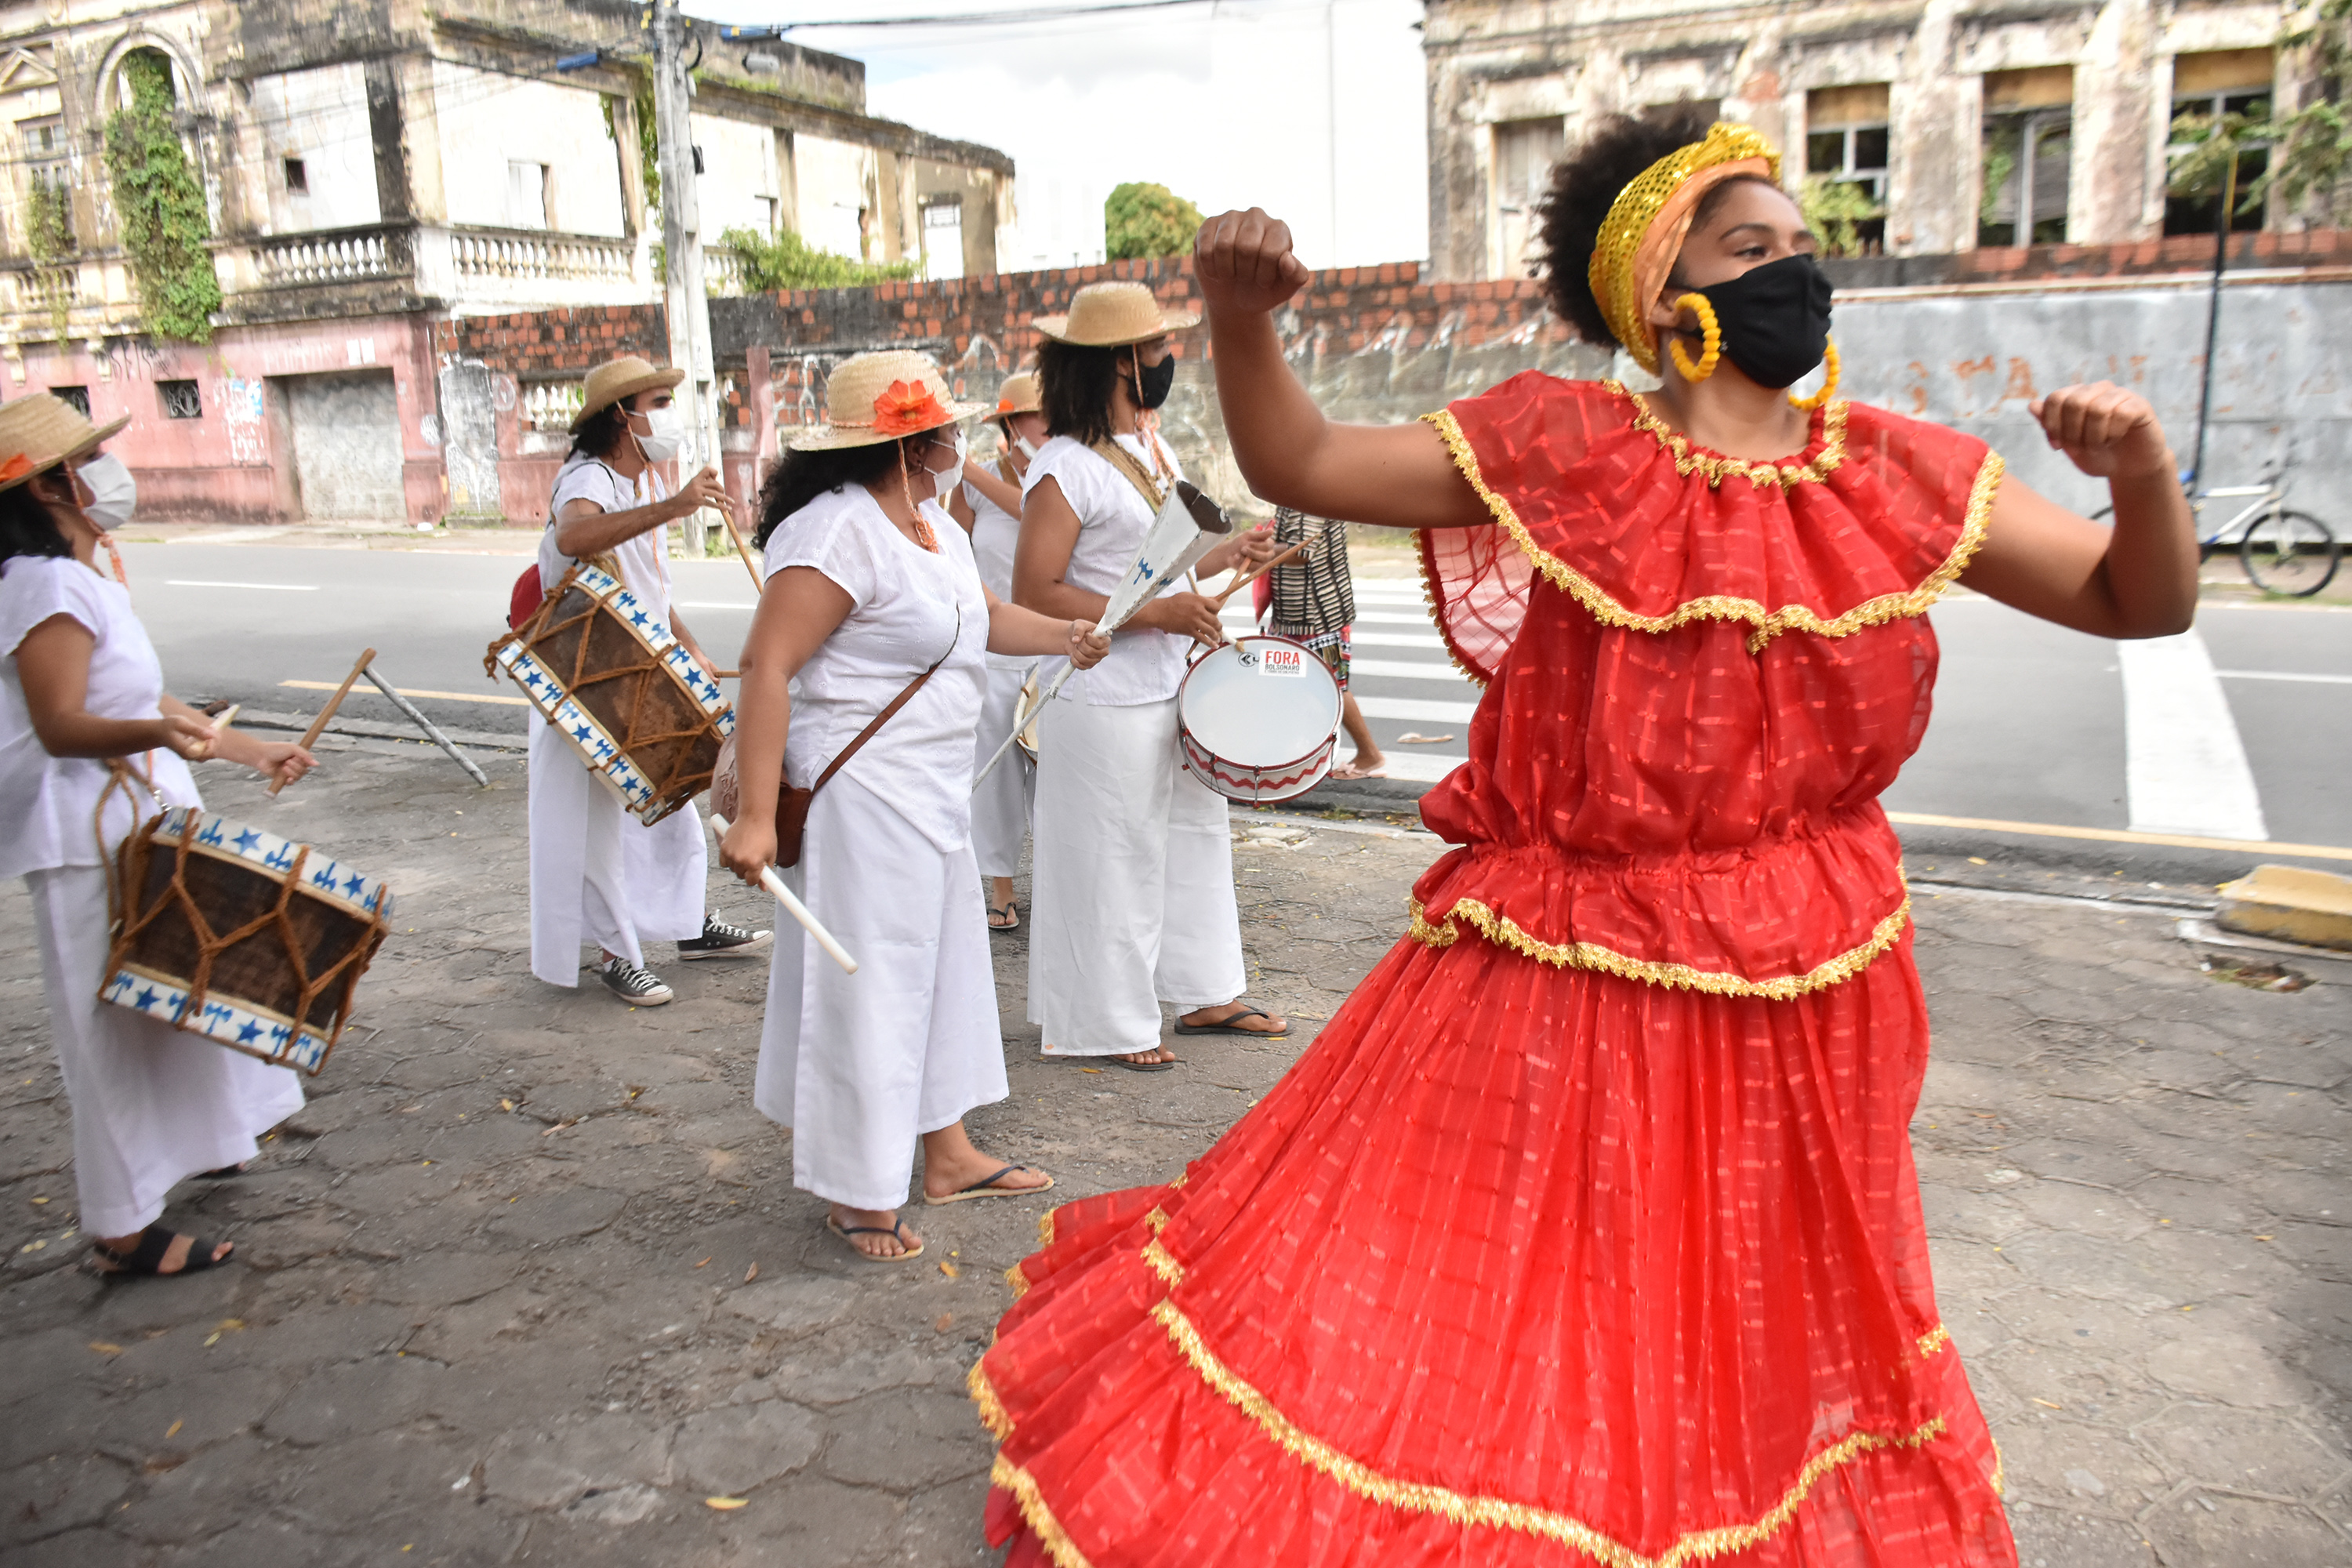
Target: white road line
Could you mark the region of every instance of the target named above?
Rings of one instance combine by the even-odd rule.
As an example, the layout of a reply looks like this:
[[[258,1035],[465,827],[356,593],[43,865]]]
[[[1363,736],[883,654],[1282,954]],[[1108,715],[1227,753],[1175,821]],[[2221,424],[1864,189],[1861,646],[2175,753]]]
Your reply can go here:
[[[2352,685],[2352,675],[2342,675],[2253,670],[2219,669],[2213,673],[2222,679],[2246,679]]]
[[[2129,826],[2134,831],[2252,840],[2269,837],[2257,789],[2230,706],[2201,637],[2193,629],[2173,637],[2117,643],[2124,688]]]
[[[1466,688],[1471,683],[1449,663],[1412,661],[1358,658],[1350,660],[1351,675],[1358,676],[1451,682]]]
[[[1388,777],[1411,782],[1436,783],[1467,760],[1465,756],[1429,752],[1391,744],[1384,752],[1384,770]],[[1338,787],[1346,787],[1343,781]]]
[[[1426,613],[1406,613],[1400,611],[1366,611],[1360,609],[1356,618],[1357,624],[1404,625],[1429,627],[1433,623]]]
[[[1434,633],[1370,632],[1359,630],[1352,634],[1352,643],[1360,647],[1364,646],[1423,648],[1443,651],[1444,646],[1441,638]]]
[[[166,585],[193,587],[272,591],[313,592],[319,590],[316,584],[288,584],[223,581],[166,580]]]
[[[1375,718],[1467,724],[1475,713],[1475,703],[1368,696],[1359,693],[1358,706],[1367,718]]]

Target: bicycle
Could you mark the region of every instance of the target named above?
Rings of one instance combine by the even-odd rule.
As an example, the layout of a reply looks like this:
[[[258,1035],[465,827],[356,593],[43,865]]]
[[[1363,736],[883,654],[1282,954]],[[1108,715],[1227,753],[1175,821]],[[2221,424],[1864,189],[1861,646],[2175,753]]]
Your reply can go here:
[[[2327,524],[2308,513],[2283,507],[2284,491],[2275,481],[2252,486],[2218,487],[2197,492],[2192,472],[2182,475],[2182,489],[2201,522],[2207,500],[2254,497],[2246,507],[2209,533],[2200,528],[2198,541],[2200,565],[2217,551],[2235,547],[2250,581],[2266,592],[2284,596],[2312,596],[2328,586],[2340,562],[2341,543]],[[2094,521],[2106,521],[2112,514],[2111,505],[2093,514]]]

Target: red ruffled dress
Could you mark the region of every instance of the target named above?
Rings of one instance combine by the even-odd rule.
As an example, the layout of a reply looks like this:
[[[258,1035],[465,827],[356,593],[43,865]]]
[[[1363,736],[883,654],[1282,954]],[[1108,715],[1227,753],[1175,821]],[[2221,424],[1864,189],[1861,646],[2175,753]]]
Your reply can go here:
[[[1419,880],[1411,927],[1279,1085],[1173,1183],[1069,1203],[1040,1222],[1045,1247],[1013,1272],[1018,1297],[970,1384],[1000,1445],[987,1524],[1014,1565],[1108,1568],[1495,1568],[1495,1564],[2014,1565],[1995,1449],[1937,1310],[1907,1129],[1929,1042],[1896,842],[1875,800],[1923,734],[1937,651],[1924,615],[1979,542],[2002,468],[1980,441],[1859,405],[1830,404],[1800,457],[1770,464],[1720,458],[1673,436],[1620,388],[1528,374],[1432,418],[1496,525],[1425,533],[1423,563],[1437,618],[1458,661],[1486,685],[1465,764],[1423,803],[1428,826],[1458,846]]]

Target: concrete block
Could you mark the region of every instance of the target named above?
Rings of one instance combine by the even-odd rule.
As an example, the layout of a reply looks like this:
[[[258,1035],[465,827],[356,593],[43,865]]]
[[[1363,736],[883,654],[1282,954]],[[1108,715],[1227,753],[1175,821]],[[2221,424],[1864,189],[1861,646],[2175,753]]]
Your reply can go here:
[[[2307,868],[2277,865],[2263,865],[2222,889],[2215,921],[2227,930],[2249,935],[2352,952],[2352,878]]]

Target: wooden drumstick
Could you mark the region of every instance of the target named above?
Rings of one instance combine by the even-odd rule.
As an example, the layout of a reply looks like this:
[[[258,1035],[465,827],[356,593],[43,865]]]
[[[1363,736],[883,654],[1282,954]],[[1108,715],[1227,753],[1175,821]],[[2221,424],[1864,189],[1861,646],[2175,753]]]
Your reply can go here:
[[[299,743],[300,750],[308,751],[323,732],[350,689],[376,656],[376,649],[370,647],[363,651],[347,677],[317,716]],[[272,781],[267,792],[273,798],[285,787],[285,779]]]
[[[210,722],[216,734],[226,732],[232,725],[241,710],[241,704],[232,704],[221,712],[211,719]]]
[[[1213,600],[1213,606],[1221,611],[1227,601],[1238,591],[1274,568],[1286,563],[1291,557],[1308,548],[1308,542],[1302,541],[1288,547],[1255,568],[1241,574],[1220,595]]]
[[[731,507],[719,507],[719,510],[739,556],[751,577],[756,594],[763,590],[764,581],[750,552],[749,548],[735,521]]]
[[[816,918],[791,891],[772,866],[761,868],[760,879],[762,885],[781,905],[847,973],[855,974],[859,967],[856,963]],[[709,820],[715,833],[723,839],[730,826],[726,818],[714,812],[709,814]]]

